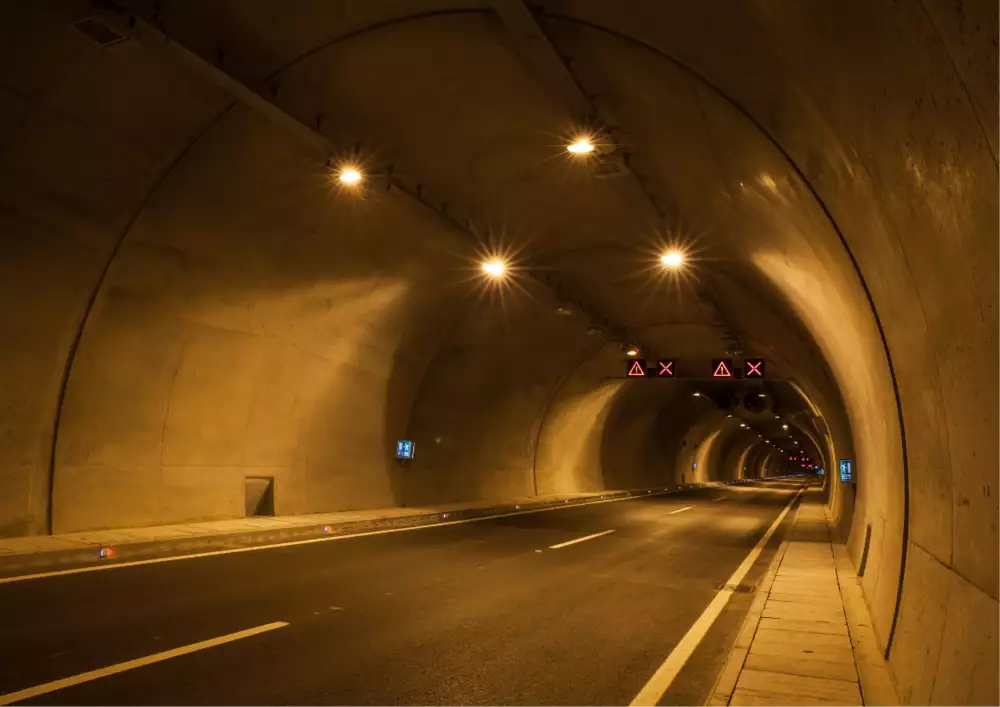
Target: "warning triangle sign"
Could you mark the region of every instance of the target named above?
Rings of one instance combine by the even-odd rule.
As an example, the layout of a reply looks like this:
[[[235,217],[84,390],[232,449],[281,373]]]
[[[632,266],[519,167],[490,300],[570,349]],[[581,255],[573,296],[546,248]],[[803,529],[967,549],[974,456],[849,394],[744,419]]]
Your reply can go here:
[[[628,377],[645,377],[645,370],[643,365],[641,361],[637,360],[632,362],[628,372]]]
[[[731,369],[727,365],[725,360],[720,360],[717,364],[712,377],[732,377],[732,373]]]

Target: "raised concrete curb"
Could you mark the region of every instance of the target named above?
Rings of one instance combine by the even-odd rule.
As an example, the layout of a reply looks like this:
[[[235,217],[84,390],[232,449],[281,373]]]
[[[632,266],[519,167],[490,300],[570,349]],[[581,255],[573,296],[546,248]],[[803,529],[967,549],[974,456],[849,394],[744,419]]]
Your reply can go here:
[[[837,574],[849,627],[851,641],[865,705],[884,705],[895,706],[900,704],[897,690],[872,628],[869,611],[863,596],[859,578],[844,545],[833,545]]]
[[[0,578],[56,570],[150,559],[157,557],[269,545],[359,534],[374,531],[446,524],[458,521],[540,512],[548,509],[584,505],[634,497],[667,495],[698,488],[727,485],[723,483],[705,483],[666,489],[638,489],[515,500],[487,505],[451,504],[428,508],[398,508],[293,516],[260,517],[164,526],[86,532],[58,535],[0,539]]]

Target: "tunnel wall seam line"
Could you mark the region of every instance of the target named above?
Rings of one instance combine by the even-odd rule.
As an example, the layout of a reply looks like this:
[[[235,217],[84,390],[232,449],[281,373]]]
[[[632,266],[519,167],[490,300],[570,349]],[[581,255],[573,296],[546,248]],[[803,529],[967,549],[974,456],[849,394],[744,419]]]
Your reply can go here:
[[[933,17],[927,9],[925,0],[920,0],[919,5],[939,42],[944,53],[948,58],[958,82],[983,135],[984,142],[989,146],[988,152],[995,166],[1000,168],[1000,162],[993,150],[993,146],[980,114],[964,79],[959,71],[954,57],[943,37],[939,28]]]
[[[909,531],[910,500],[908,458],[903,412],[898,383],[886,335],[871,293],[857,259],[827,205],[802,170],[774,136],[739,102],[695,69],[654,46],[620,31],[584,19],[546,11],[544,16],[577,24],[614,36],[648,50],[670,62],[683,71],[712,90],[748,120],[780,154],[803,183],[826,217],[841,243],[853,267],[866,298],[879,334],[893,389],[897,410],[902,456],[903,487],[903,516],[901,557],[896,602],[884,652],[885,660],[889,658],[900,613],[906,566]]]
[[[50,536],[53,532],[57,457],[56,457],[63,411],[73,367],[87,326],[100,293],[128,235],[132,230],[134,225],[158,190],[197,143],[237,105],[238,101],[233,101],[205,123],[171,161],[151,186],[121,231],[89,295],[66,356],[56,400],[48,467],[48,502],[46,507],[45,532]]]
[[[415,383],[408,407],[405,413],[403,428],[406,439],[413,439],[415,426],[414,415],[419,400],[423,398],[425,392],[432,386],[434,382],[431,376],[435,364],[439,359],[443,351],[458,338],[462,331],[473,320],[479,300],[463,306],[455,315],[454,319],[447,331],[441,335],[439,344],[428,358],[418,380]],[[407,507],[404,496],[404,491],[400,490],[397,501],[401,507]]]
[[[967,583],[977,591],[994,601],[999,601],[984,589],[975,581],[964,574],[959,570],[944,562],[939,558],[927,547],[915,540],[911,543],[921,550],[934,560],[939,566],[953,573]]]
[[[368,32],[386,28],[395,25],[428,18],[451,15],[472,14],[490,15],[494,14],[492,8],[480,7],[470,7],[466,8],[453,8],[420,12],[384,20],[348,31],[326,40],[290,59],[267,74],[260,81],[266,83],[274,80],[280,75],[297,64],[340,42],[355,38]]]
[[[533,493],[538,496],[537,475],[537,465],[540,442],[547,418],[554,404],[563,388],[570,379],[590,358],[600,352],[604,347],[613,342],[613,338],[605,337],[589,349],[585,347],[580,356],[571,367],[569,367],[554,387],[539,417],[531,440],[530,459],[531,467],[530,471]]]

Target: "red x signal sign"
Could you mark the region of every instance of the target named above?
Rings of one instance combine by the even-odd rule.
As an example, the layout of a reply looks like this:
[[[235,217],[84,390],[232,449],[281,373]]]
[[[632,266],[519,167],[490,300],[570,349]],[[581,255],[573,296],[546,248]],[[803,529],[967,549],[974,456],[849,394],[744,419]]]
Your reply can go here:
[[[744,378],[763,378],[765,374],[765,361],[761,358],[756,358],[752,359],[744,359]]]
[[[673,360],[657,360],[658,368],[657,377],[667,377],[672,378],[676,377],[675,367],[674,369],[675,361]]]

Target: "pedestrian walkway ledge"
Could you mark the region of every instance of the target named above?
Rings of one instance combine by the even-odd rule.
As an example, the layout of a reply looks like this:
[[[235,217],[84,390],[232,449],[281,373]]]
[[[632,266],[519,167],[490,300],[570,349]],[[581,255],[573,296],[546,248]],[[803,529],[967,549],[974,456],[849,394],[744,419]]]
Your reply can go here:
[[[164,556],[268,545],[348,535],[374,531],[441,524],[497,516],[537,512],[549,509],[648,495],[666,495],[702,487],[726,485],[714,482],[669,488],[622,490],[522,498],[502,502],[474,503],[470,502],[421,507],[401,507],[290,516],[253,517],[179,524],[104,530],[42,536],[0,538],[0,578],[62,569],[140,560]]]
[[[820,488],[805,492],[790,529],[759,586],[753,604],[707,703],[711,705],[899,705],[898,699],[887,667],[879,650],[855,570],[843,545],[833,543]]]

